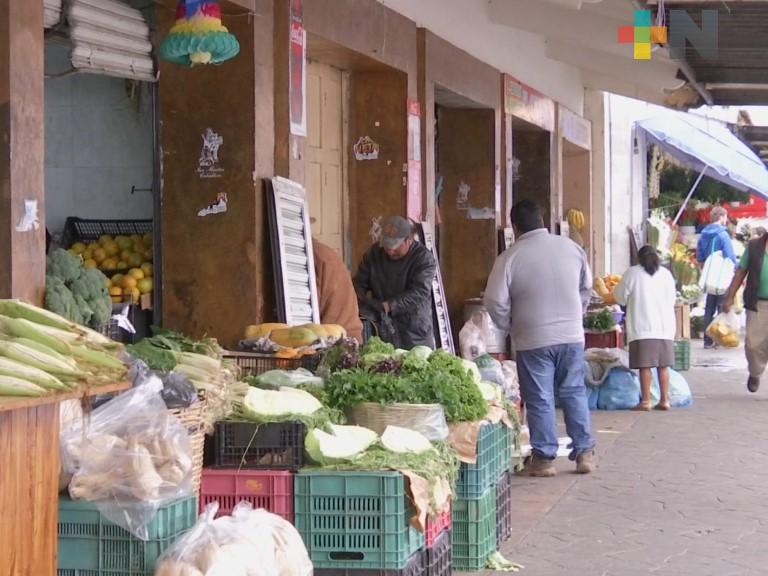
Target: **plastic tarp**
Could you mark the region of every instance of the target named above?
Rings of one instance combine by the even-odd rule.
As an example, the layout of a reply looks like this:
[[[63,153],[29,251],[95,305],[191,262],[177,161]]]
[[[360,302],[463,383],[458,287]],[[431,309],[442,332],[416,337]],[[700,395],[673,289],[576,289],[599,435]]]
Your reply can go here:
[[[670,154],[699,172],[707,167],[706,175],[739,189],[756,193],[768,199],[768,171],[762,162],[751,149],[727,128],[722,122],[690,114],[670,112],[642,120],[637,121],[636,126],[644,131],[651,141],[659,146]]]

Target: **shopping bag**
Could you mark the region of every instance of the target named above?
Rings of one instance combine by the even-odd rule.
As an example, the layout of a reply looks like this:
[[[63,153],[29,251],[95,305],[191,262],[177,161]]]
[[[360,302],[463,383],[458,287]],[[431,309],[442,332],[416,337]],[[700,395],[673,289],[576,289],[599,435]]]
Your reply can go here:
[[[715,317],[710,325],[707,327],[706,332],[709,337],[720,346],[731,348],[738,347],[741,343],[739,335],[740,324],[738,318],[735,313],[732,311],[727,313],[722,313]]]
[[[725,258],[722,251],[714,251],[707,259],[704,264],[699,282],[701,290],[707,294],[720,296],[726,294],[734,277],[735,271],[735,266],[732,260]]]

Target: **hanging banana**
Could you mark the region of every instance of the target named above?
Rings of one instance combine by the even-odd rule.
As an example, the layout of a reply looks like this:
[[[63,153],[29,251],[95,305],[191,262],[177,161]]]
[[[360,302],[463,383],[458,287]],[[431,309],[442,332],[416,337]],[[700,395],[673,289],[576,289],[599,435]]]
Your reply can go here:
[[[584,213],[578,210],[572,209],[567,212],[567,221],[571,227],[577,230],[582,230],[585,226],[585,218]]]

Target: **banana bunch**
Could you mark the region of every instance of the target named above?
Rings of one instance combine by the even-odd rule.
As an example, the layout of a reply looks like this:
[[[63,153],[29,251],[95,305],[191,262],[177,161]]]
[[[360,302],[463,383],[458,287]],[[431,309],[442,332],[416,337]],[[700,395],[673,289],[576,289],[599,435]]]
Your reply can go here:
[[[584,229],[585,225],[585,218],[584,213],[576,209],[572,209],[568,211],[566,218],[570,226],[576,230],[580,230]]]

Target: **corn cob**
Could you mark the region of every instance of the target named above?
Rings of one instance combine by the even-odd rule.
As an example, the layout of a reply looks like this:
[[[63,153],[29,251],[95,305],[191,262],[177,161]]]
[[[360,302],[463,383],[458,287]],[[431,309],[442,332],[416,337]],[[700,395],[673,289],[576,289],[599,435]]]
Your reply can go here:
[[[45,333],[39,329],[37,324],[22,318],[18,319],[0,315],[0,331],[11,337],[22,338],[37,342],[63,355],[71,355],[71,350],[66,342]]]
[[[96,350],[92,350],[84,346],[71,346],[71,350],[74,356],[78,359],[91,364],[119,371],[124,371],[126,368],[123,363],[112,355]]]
[[[0,356],[0,376],[6,376],[18,378],[25,380],[47,389],[67,389],[67,386],[54,376],[37,368]]]
[[[42,352],[33,346],[28,346],[17,341],[0,341],[0,355],[1,355],[26,365],[34,367],[59,377],[69,377],[76,378],[85,376],[86,374],[57,358]]]
[[[47,390],[37,385],[22,379],[9,376],[0,375],[0,396],[21,396],[36,397],[44,395]]]
[[[39,308],[17,299],[8,299],[4,300],[0,300],[0,314],[13,318],[24,318],[36,323],[51,326],[62,330],[75,331],[79,326],[65,318],[47,310]]]
[[[34,349],[55,359],[62,363],[69,365],[73,369],[77,369],[77,364],[74,358],[68,355],[61,354],[44,344],[37,341],[26,338],[13,338],[12,341]]]

